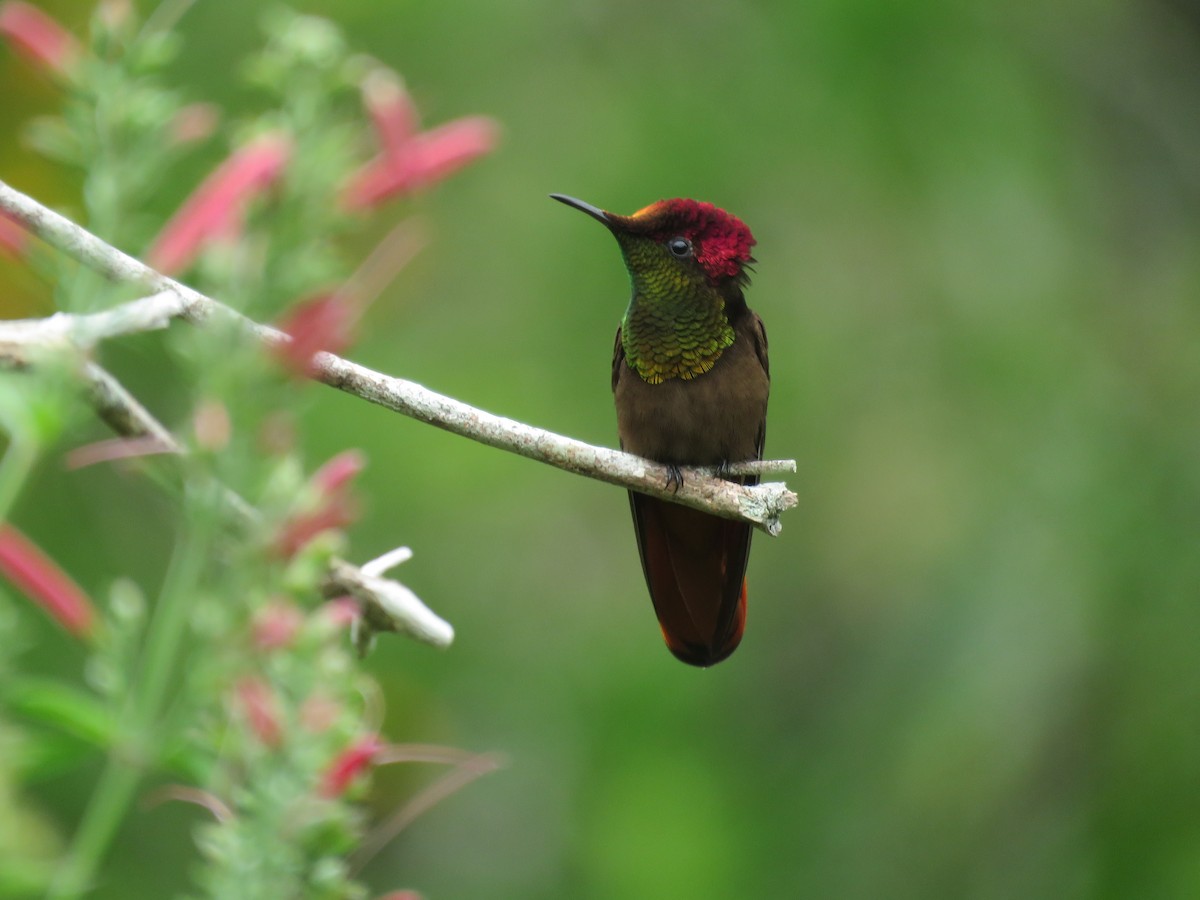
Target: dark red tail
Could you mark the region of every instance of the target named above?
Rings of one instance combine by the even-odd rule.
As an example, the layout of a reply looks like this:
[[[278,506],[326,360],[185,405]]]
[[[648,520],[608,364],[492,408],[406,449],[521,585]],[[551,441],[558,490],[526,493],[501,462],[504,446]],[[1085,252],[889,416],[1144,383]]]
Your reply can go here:
[[[630,491],[631,505],[643,569],[653,604],[668,648],[679,660],[695,666],[708,667],[728,657],[739,644],[744,630],[747,600],[744,578],[752,531],[751,525],[721,518]]]

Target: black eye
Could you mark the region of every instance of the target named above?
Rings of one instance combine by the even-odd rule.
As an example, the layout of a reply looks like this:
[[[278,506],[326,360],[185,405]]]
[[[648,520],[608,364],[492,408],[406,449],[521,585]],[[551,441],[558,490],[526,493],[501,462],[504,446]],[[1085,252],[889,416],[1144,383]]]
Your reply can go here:
[[[691,242],[683,237],[674,237],[667,241],[667,247],[672,254],[678,258],[686,258],[691,256],[693,252],[693,248]]]

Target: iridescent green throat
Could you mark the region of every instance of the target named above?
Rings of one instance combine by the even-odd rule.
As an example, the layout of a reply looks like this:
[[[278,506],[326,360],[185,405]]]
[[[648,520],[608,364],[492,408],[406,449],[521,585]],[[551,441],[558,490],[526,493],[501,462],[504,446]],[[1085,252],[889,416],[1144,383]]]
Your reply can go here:
[[[734,331],[726,316],[724,300],[699,272],[673,264],[673,259],[637,259],[648,254],[635,252],[638,248],[628,248],[626,256],[633,286],[633,295],[622,322],[622,342],[627,362],[646,383],[658,384],[673,378],[688,380],[704,374],[713,368],[723,351],[734,342]]]

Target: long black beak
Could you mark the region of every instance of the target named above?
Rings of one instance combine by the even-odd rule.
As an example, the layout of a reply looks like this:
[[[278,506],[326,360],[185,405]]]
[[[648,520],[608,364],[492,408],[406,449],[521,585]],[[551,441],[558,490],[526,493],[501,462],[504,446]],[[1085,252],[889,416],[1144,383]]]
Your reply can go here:
[[[550,197],[560,202],[577,209],[596,219],[610,228],[615,224],[609,214],[602,210],[581,200],[563,194],[551,193]]]

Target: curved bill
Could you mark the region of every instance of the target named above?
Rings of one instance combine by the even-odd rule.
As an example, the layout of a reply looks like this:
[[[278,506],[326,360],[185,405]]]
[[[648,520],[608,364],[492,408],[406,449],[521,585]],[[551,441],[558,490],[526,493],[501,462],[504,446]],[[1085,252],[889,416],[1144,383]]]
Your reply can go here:
[[[558,201],[581,211],[596,219],[607,226],[612,226],[614,222],[608,213],[594,206],[576,198],[563,194],[553,193],[548,196]]]

